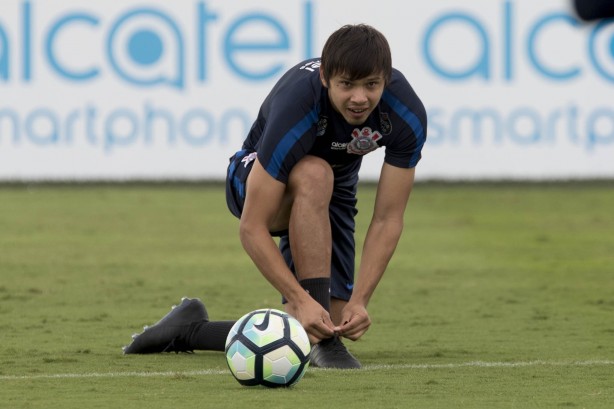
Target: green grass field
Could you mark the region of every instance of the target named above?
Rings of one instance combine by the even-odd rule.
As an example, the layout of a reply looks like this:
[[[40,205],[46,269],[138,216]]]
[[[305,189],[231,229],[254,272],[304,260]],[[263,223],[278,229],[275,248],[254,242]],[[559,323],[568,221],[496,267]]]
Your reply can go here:
[[[221,185],[7,185],[0,187],[0,408],[329,408],[614,408],[614,182],[567,184],[417,184],[411,197],[404,236],[369,309],[374,323],[362,340],[348,345],[366,368],[351,372],[311,369],[293,389],[242,388],[229,374],[223,353],[169,354],[124,357],[120,348],[146,324],[153,324],[184,296],[202,298],[212,319],[235,319],[252,309],[279,306],[279,296],[269,287],[243,252],[237,236],[238,222],[227,212]],[[374,198],[374,187],[365,184],[360,190],[357,240],[360,247]]]

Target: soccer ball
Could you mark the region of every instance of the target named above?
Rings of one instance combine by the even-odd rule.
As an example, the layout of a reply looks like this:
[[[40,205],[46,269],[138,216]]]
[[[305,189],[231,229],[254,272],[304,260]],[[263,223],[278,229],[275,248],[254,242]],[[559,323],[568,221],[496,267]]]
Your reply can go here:
[[[247,386],[263,385],[269,387],[291,386],[299,381],[303,376],[309,365],[311,347],[307,334],[298,320],[286,313],[275,309],[259,309],[251,312],[243,316],[235,323],[227,337],[225,347],[226,358],[230,371],[240,384]]]

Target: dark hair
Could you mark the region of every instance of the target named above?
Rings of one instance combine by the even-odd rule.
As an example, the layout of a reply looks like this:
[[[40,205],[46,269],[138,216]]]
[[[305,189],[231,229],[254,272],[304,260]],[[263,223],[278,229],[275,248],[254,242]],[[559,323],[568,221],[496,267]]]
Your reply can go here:
[[[390,80],[392,69],[392,61],[390,47],[384,35],[373,27],[364,24],[346,25],[332,33],[324,45],[321,57],[321,65],[325,82],[328,83],[331,77],[338,74],[345,74],[352,80],[362,79],[375,73],[382,73],[387,84]]]

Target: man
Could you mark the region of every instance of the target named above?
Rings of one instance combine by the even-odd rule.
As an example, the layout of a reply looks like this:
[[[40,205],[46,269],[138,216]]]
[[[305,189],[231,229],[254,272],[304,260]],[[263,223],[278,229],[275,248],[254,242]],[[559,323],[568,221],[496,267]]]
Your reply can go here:
[[[386,39],[380,32],[367,25],[347,25],[334,32],[327,40],[320,59],[307,60],[290,69],[276,84],[261,106],[258,116],[240,150],[230,159],[226,187],[228,208],[240,219],[240,238],[244,249],[265,278],[282,294],[286,311],[298,319],[306,330],[312,344],[311,366],[331,368],[360,368],[360,363],[347,349],[340,338],[358,340],[371,326],[367,305],[386,268],[401,235],[405,208],[413,185],[415,171],[426,136],[426,115],[423,105],[403,75],[392,67],[390,49]],[[234,322],[209,322],[204,305],[198,300],[184,299],[181,305],[155,325],[134,338],[133,343],[124,349],[125,353],[139,353],[203,349],[224,350],[225,336]],[[386,147],[372,219],[366,236],[358,278],[354,283],[356,193],[362,156],[382,146]],[[278,248],[273,236],[281,236]]]

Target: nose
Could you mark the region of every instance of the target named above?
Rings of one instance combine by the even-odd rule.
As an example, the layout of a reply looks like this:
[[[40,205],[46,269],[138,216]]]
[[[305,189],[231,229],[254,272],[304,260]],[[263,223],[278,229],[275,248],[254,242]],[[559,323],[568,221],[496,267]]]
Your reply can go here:
[[[356,104],[360,104],[364,103],[368,101],[367,94],[367,93],[364,87],[358,86],[360,87],[354,87],[351,97],[351,102],[355,103]]]

